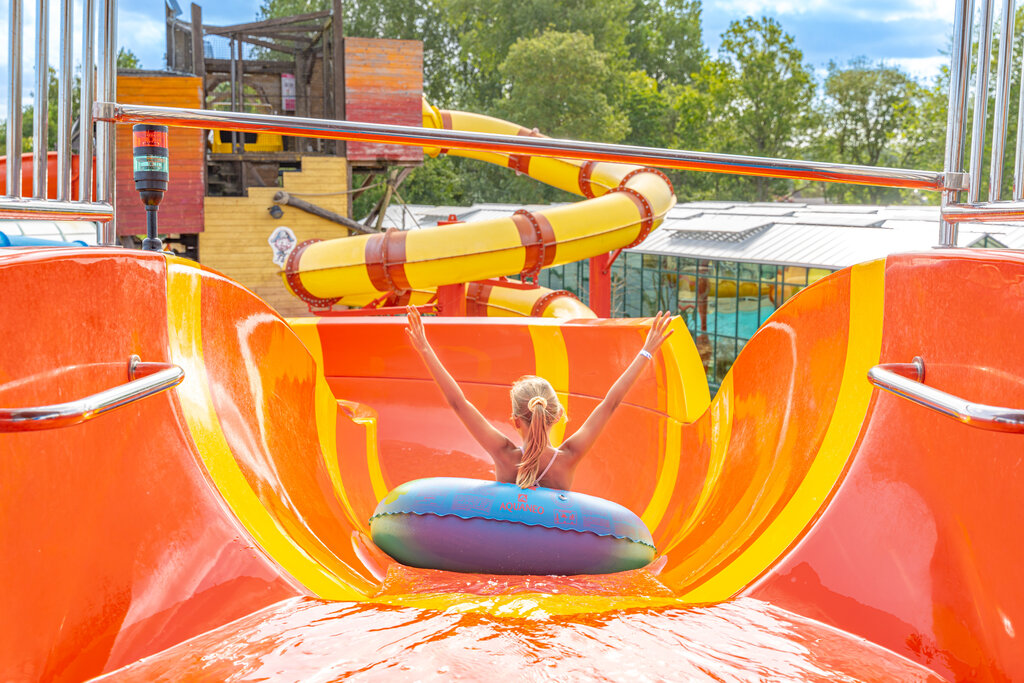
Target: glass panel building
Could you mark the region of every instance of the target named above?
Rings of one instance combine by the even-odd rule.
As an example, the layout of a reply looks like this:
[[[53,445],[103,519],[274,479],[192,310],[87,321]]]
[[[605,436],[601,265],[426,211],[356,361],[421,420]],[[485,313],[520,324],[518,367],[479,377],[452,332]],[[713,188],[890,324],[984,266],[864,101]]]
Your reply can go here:
[[[650,317],[661,311],[669,311],[682,317],[697,344],[712,391],[716,391],[742,347],[764,321],[783,303],[809,284],[830,273],[830,269],[757,264],[749,262],[699,259],[631,251],[622,253],[611,267],[612,317]],[[589,264],[584,261],[541,271],[540,282],[541,286],[571,291],[587,304],[589,300]]]

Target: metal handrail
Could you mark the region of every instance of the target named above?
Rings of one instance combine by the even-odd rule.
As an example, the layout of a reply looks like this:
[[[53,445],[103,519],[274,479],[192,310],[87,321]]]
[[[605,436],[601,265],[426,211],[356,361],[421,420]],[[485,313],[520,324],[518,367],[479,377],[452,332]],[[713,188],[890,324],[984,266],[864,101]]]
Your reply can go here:
[[[970,426],[988,430],[1012,433],[1024,433],[1024,410],[1014,409],[977,403],[947,393],[924,384],[924,361],[916,356],[913,363],[900,363],[882,364],[875,366],[868,371],[868,378],[872,385],[952,418]]]
[[[46,430],[70,426],[84,422],[123,406],[133,403],[171,388],[181,383],[184,377],[184,370],[177,365],[161,363],[140,363],[136,355],[129,360],[129,382],[74,401],[64,403],[24,408],[0,408],[0,432],[16,432]],[[146,372],[146,376],[135,378],[139,372]]]
[[[108,221],[113,217],[114,209],[110,204],[101,202],[63,202],[52,200],[0,197],[0,213],[4,219],[49,220],[79,220]]]
[[[843,183],[938,191],[965,188],[965,176],[960,173],[944,174],[940,172],[807,161],[589,142],[565,139],[506,135],[337,120],[125,104],[100,100],[94,107],[94,120],[121,123],[148,123],[188,128],[264,132],[293,136],[430,147],[523,154],[649,165],[668,168]]]

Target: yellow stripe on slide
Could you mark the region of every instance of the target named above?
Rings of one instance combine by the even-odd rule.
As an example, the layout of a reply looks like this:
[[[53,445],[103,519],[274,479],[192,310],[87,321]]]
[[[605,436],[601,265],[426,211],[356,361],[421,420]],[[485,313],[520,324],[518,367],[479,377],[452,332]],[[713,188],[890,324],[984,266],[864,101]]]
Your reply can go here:
[[[681,456],[681,442],[682,424],[673,418],[663,418],[665,425],[665,436],[657,482],[648,505],[640,517],[649,530],[655,530],[660,523],[668,507],[678,478]]]
[[[707,471],[701,491],[691,513],[675,532],[674,536],[661,552],[667,552],[680,543],[693,528],[701,517],[717,486],[723,470],[730,441],[734,412],[733,373],[728,373],[722,382],[711,408],[710,423],[711,430]]]
[[[365,533],[369,533],[367,522],[356,514],[347,496],[340,472],[337,449],[337,401],[325,378],[323,370],[324,366],[323,353],[316,320],[308,318],[288,321],[292,330],[300,339],[313,358],[316,365],[315,408],[315,422],[321,447],[321,453],[335,492],[343,506],[352,525]],[[376,457],[375,449],[372,457]],[[378,498],[383,498],[386,492]]]
[[[844,370],[831,420],[815,459],[791,500],[758,538],[737,558],[708,580],[683,596],[685,600],[695,603],[713,602],[728,599],[746,587],[775,562],[797,539],[818,512],[840,477],[851,454],[864,421],[872,394],[872,387],[866,379],[867,371],[879,361],[881,344],[884,303],[884,259],[852,267],[851,271],[849,332]]]
[[[344,583],[294,543],[265,508],[250,486],[234,457],[214,408],[203,352],[201,324],[201,291],[203,275],[198,267],[179,259],[169,259],[167,286],[169,344],[174,361],[185,369],[185,379],[176,390],[187,425],[203,462],[214,484],[238,519],[264,552],[300,585],[320,598],[339,600],[358,600],[366,597]]]
[[[549,381],[556,393],[566,413],[552,428],[550,436],[552,446],[558,447],[563,442],[566,426],[566,416],[569,410],[569,375],[567,351],[560,326],[553,324],[527,326],[533,343],[535,356],[535,374]]]

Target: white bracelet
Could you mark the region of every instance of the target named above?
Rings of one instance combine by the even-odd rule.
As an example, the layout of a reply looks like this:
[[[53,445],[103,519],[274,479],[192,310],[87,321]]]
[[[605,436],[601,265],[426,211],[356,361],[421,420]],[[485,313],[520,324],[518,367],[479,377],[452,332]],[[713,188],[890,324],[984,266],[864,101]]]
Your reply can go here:
[[[637,355],[642,356],[650,360],[653,358],[652,354],[646,350],[645,349],[641,349]]]

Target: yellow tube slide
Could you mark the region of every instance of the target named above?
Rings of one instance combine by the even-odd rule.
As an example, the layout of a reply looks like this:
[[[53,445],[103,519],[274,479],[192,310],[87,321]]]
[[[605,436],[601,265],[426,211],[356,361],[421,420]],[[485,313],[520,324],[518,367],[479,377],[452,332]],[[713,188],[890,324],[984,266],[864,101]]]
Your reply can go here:
[[[637,243],[659,224],[676,201],[670,181],[658,170],[629,165],[580,161],[491,152],[468,152],[426,147],[427,155],[447,153],[470,157],[511,168],[553,186],[590,198],[577,204],[552,207],[533,212],[520,210],[514,216],[441,226],[427,230],[395,231],[371,235],[305,242],[292,251],[283,274],[287,286],[295,295],[313,305],[326,306],[345,299],[435,287],[440,285],[488,279],[515,273],[531,275],[546,267],[573,262]],[[538,133],[495,118],[461,112],[439,110],[424,102],[423,127],[538,137]]]

